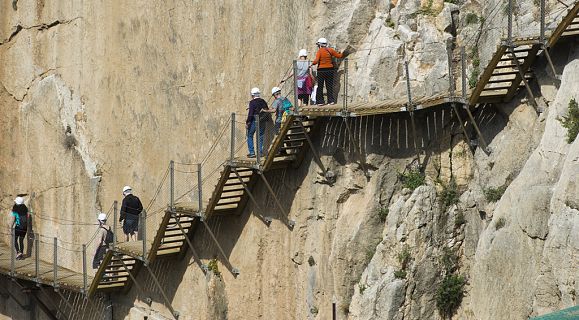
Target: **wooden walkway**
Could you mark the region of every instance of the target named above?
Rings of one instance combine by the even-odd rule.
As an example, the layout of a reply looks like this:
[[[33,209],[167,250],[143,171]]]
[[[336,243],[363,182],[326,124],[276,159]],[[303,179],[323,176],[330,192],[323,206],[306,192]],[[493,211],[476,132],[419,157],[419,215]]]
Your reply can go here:
[[[4,244],[0,244],[0,273],[10,275],[15,278],[35,282],[46,285],[70,290],[78,292],[84,292],[85,286],[84,277],[82,272],[77,272],[57,265],[56,279],[54,272],[54,263],[38,259],[38,268],[34,257],[28,257],[23,260],[14,260],[14,272],[12,275],[11,252],[11,248]],[[93,278],[87,275],[87,287],[92,282]]]

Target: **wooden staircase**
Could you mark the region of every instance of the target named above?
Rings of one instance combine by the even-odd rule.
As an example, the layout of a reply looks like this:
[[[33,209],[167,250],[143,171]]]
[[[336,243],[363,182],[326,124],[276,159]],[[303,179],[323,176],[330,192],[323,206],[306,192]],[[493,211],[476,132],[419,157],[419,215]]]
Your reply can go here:
[[[539,37],[533,37],[529,38],[520,38],[514,39],[511,47],[505,38],[499,46],[488,65],[485,69],[472,93],[469,100],[470,105],[474,105],[482,103],[489,103],[508,102],[515,96],[520,89],[524,87],[523,78],[528,81],[533,78],[531,67],[536,58],[542,51],[543,47]],[[572,7],[552,34],[546,44],[547,47],[552,48],[563,37],[575,35],[579,35],[579,2]]]
[[[132,281],[129,274],[130,273],[135,277],[142,265],[142,261],[134,257],[126,255],[114,250],[108,250],[88,290],[87,295],[88,297],[92,297],[97,291],[100,292],[125,291],[129,290],[132,284]]]

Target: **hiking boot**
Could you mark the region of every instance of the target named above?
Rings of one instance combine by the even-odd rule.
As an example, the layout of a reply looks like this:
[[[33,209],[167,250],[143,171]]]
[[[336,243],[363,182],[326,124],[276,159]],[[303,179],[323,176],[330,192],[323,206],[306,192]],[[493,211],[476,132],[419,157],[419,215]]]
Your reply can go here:
[[[254,158],[257,156],[254,154],[248,154],[247,157],[250,158]]]

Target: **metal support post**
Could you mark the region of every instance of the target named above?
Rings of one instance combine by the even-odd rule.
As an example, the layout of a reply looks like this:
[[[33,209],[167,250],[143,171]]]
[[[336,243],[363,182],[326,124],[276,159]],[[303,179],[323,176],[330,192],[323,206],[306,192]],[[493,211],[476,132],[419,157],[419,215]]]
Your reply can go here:
[[[118,202],[115,200],[113,203],[113,244],[112,242],[113,248],[116,248],[117,244],[117,231],[118,211]]]
[[[87,295],[87,275],[86,256],[86,244],[83,244],[82,247],[82,251],[83,257],[82,255],[83,261],[83,294]]]
[[[420,156],[418,148],[417,138],[416,134],[416,130],[414,114],[414,106],[412,100],[410,81],[409,74],[408,61],[405,61],[405,66],[406,82],[408,102],[408,110],[410,114],[411,119],[411,123],[413,138],[414,150],[415,148],[416,155],[418,159],[418,163],[420,163]]]
[[[259,171],[258,172],[259,176],[260,176],[267,188],[270,194],[271,194],[275,201],[282,214],[282,217],[286,215],[285,211],[281,203],[273,190],[271,186],[265,177],[263,172]],[[295,221],[289,219],[289,216],[288,219],[288,226],[292,229],[295,225]]]
[[[261,138],[260,131],[260,126],[259,115],[255,115],[255,119],[254,120],[256,124],[256,135],[255,133],[256,139],[256,148],[255,152],[256,156],[256,164],[259,169],[260,166],[260,160],[261,152],[260,147],[261,149],[260,140],[260,136]],[[250,138],[253,139],[253,137]]]
[[[544,46],[546,41],[545,36],[545,0],[540,0],[540,41],[543,46]]]
[[[524,75],[524,73],[521,68],[521,66],[516,55],[515,56],[514,48],[510,46],[510,53],[515,64],[520,77],[524,84],[526,89],[529,96],[529,100],[531,100],[531,104],[537,109],[538,107],[531,89],[529,84],[527,80]]]
[[[147,261],[147,222],[146,224],[147,218],[147,213],[145,209],[141,212],[141,216],[142,240],[142,257],[144,262],[146,263]]]
[[[236,125],[235,118],[236,120],[236,115],[237,114],[233,113],[231,115],[231,144],[230,157],[230,161],[233,161],[235,157],[235,131]]]
[[[235,174],[250,198],[252,202],[260,212],[263,212],[257,201],[247,185],[243,180],[236,168],[232,168],[232,170]],[[265,222],[270,223],[273,221],[270,217],[264,217]]]
[[[165,292],[159,282],[157,278],[148,265],[144,264],[149,273],[154,283],[161,293],[164,300],[172,314],[175,319],[179,319],[179,312],[178,312],[174,309],[173,308]]]
[[[233,267],[229,261],[228,257],[227,256],[220,245],[219,242],[209,226],[205,220],[201,220],[212,239],[215,243],[220,253],[223,257],[227,263],[230,269],[231,273],[235,275],[236,277],[240,273],[238,269]]]
[[[334,174],[326,169],[322,162],[320,157],[317,152],[312,141],[307,132],[305,128],[300,118],[300,120],[297,121],[303,132],[307,142],[309,145],[312,151],[312,153],[316,161],[316,162],[321,169],[323,173],[324,177],[326,177],[326,179],[329,179],[334,176]]]
[[[488,154],[490,153],[490,150],[488,149],[488,145],[481,132],[472,114],[468,105],[464,105],[464,109],[465,109],[470,120],[474,127],[479,138],[483,144],[483,151]]]
[[[175,209],[174,208],[174,182],[175,184],[174,175],[174,162],[172,159],[170,162],[170,203],[169,205],[171,210]]]
[[[508,13],[508,35],[507,39],[508,43],[508,46],[512,46],[513,43],[512,38],[512,30],[513,22],[512,24],[513,16],[513,0],[509,0],[508,3],[508,9],[507,7]]]
[[[454,103],[455,93],[455,87],[454,76],[452,70],[453,63],[452,62],[452,56],[451,47],[449,44],[448,49],[448,53],[449,75],[449,93],[451,98],[453,98],[453,103],[452,101],[451,105],[456,115],[458,120],[460,123],[464,135],[465,141],[466,139],[467,143],[469,138],[467,132],[461,117],[457,109],[455,101]],[[461,57],[462,59],[462,54],[464,50],[464,46],[461,49]],[[464,91],[462,95],[464,96]],[[464,83],[464,79],[463,77],[463,81]]]
[[[131,271],[126,264],[122,258],[122,255],[117,254],[119,253],[114,253],[114,254],[118,259],[121,263],[123,267],[128,274],[131,279],[136,287],[138,291],[144,293],[143,289],[142,288],[138,282],[136,280],[134,276],[131,272]]]
[[[200,215],[203,211],[203,197],[202,186],[203,182],[202,175],[202,166],[200,163],[197,165],[198,181],[198,207],[198,211]]]
[[[297,63],[299,62],[297,60],[293,60],[293,82],[294,98],[295,114],[299,114],[300,110],[299,105],[298,86],[297,81],[298,67]]]
[[[337,313],[336,306],[336,302],[332,302],[332,318],[333,320],[337,320]]]
[[[462,129],[464,136],[464,137],[468,144],[469,140],[469,137],[463,122],[462,118],[459,113],[456,103],[452,102],[451,105],[458,120]]]
[[[57,252],[58,250],[57,241],[58,241],[56,237],[54,237],[53,240],[53,286],[57,291],[58,287],[57,281],[58,277],[58,268],[57,264],[58,256]]]
[[[14,276],[15,272],[15,241],[16,241],[14,228],[11,228],[11,241],[10,239],[11,244],[10,249],[11,247],[10,253],[11,251],[10,262],[10,276]]]
[[[359,154],[360,159],[360,165],[362,169],[367,174],[365,162],[365,158],[360,147],[358,152],[358,145],[350,128],[347,121],[348,117],[347,116],[343,116],[342,118],[344,122],[344,124],[350,140],[351,140],[355,147],[354,146],[355,151]]]
[[[39,239],[39,235],[40,234],[36,233],[34,235],[34,240],[35,260],[35,280],[37,283],[38,284],[40,283],[39,274],[39,247],[40,243]]]

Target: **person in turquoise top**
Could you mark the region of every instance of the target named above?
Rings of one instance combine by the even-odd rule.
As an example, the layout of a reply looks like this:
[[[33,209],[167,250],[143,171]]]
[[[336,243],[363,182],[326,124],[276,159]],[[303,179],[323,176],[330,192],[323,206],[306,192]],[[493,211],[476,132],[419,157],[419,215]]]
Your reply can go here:
[[[17,255],[16,254],[16,259],[20,260],[24,259],[24,239],[27,233],[29,222],[30,224],[30,215],[27,207],[24,203],[24,197],[18,196],[14,201],[15,203],[12,209],[11,216],[11,227],[14,228],[14,244]]]

